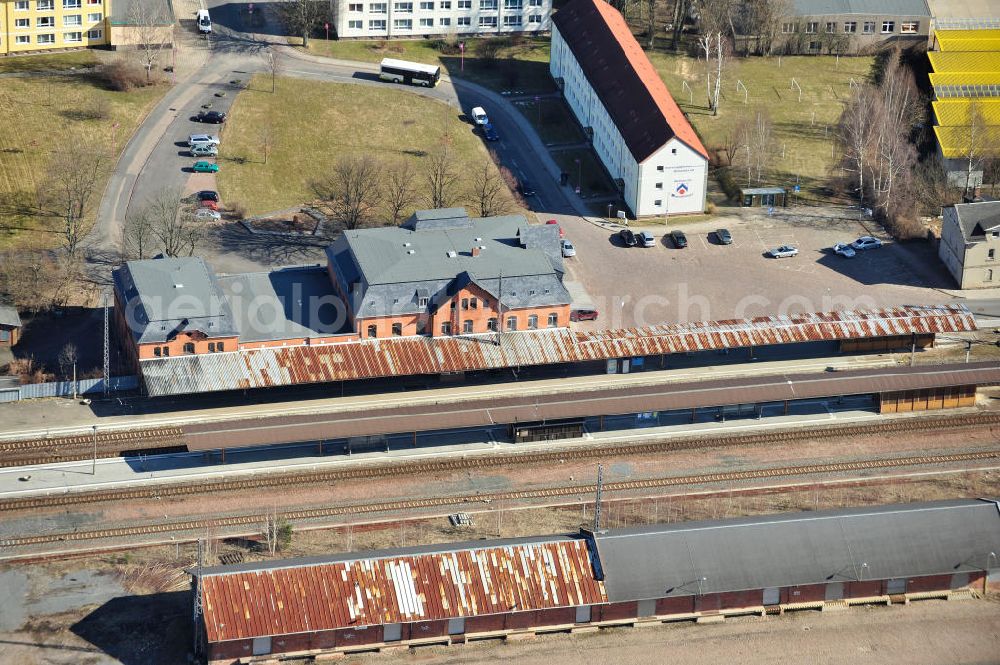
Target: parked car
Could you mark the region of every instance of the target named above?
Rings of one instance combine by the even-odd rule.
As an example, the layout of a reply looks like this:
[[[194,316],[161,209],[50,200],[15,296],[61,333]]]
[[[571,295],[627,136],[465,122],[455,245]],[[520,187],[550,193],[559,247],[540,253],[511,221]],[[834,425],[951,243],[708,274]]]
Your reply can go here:
[[[643,247],[656,247],[656,240],[655,236],[651,233],[647,231],[641,231],[637,236],[637,240],[639,245]]]
[[[558,227],[559,238],[565,238],[565,232],[561,226],[559,225],[558,221],[554,219],[546,220],[546,225],[554,225]]]
[[[686,236],[682,231],[678,230],[674,230],[669,233],[669,235],[675,247],[679,249],[687,247],[688,243]]]
[[[576,255],[575,247],[573,245],[569,240],[563,239],[561,242],[561,249],[563,257],[572,257]]]
[[[519,180],[518,189],[519,191],[524,197],[533,196],[536,194],[535,190],[529,181],[525,179]]]
[[[206,208],[204,207],[197,210],[194,215],[195,219],[202,221],[217,221],[221,220],[221,214],[216,209]]]
[[[856,250],[865,250],[879,248],[882,246],[882,241],[871,236],[863,236],[851,243],[852,248]]]
[[[855,250],[847,243],[836,243],[832,248],[833,252],[838,255],[842,256],[846,258],[853,258],[856,254]]]
[[[570,321],[588,321],[597,320],[599,311],[591,309],[578,309],[570,311]]]
[[[487,141],[494,142],[499,141],[499,136],[496,131],[492,124],[488,123],[483,126],[483,130],[484,136]]]
[[[190,148],[190,154],[195,157],[214,157],[218,155],[218,146],[211,144],[199,144]]]
[[[219,168],[218,164],[202,160],[203,161],[198,161],[193,165],[192,170],[197,173],[213,173],[218,172]]]
[[[620,238],[627,247],[633,247],[637,245],[637,239],[634,233],[628,228],[623,228],[619,233]]]
[[[791,245],[783,245],[768,251],[768,255],[774,258],[786,258],[795,256],[800,252],[797,248]]]
[[[208,200],[204,200],[200,201],[201,208],[206,208],[215,211],[219,210],[220,205],[218,201]]]
[[[731,234],[728,230],[724,228],[716,229],[716,236],[720,244],[727,245],[732,244],[732,238]]]
[[[188,137],[188,147],[194,147],[197,145],[213,145],[218,146],[221,142],[218,136],[206,134],[193,134]]]
[[[221,200],[217,191],[211,190],[202,190],[197,193],[197,197],[200,201],[204,201],[208,200],[217,202]]]
[[[471,117],[475,125],[479,125],[481,126],[489,124],[489,119],[485,111],[482,107],[474,107],[471,111]]]
[[[217,111],[202,111],[197,114],[196,119],[199,122],[217,124],[221,124],[225,122],[227,117],[226,113]]]

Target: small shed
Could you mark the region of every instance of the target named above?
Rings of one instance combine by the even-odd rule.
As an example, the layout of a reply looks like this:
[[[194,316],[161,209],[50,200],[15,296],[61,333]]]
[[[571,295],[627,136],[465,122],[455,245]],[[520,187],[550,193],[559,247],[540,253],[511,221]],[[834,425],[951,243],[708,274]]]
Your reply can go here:
[[[742,207],[749,207],[776,206],[785,207],[787,204],[787,194],[785,189],[780,187],[763,187],[759,188],[740,188],[741,203]]]
[[[17,311],[14,307],[0,304],[0,347],[9,347],[18,344],[22,324]]]

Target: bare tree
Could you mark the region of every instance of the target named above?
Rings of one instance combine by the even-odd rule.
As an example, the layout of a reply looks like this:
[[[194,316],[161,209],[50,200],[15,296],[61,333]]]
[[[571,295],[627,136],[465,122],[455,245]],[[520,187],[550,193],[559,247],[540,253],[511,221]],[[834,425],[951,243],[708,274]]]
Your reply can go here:
[[[153,215],[149,214],[143,209],[134,214],[127,216],[122,227],[122,255],[125,260],[137,259],[141,260],[153,256],[157,241],[154,231]]]
[[[500,171],[496,165],[497,155],[491,151],[491,160],[485,161],[474,173],[470,196],[481,217],[488,217],[506,214],[511,210],[511,203],[506,183]]]
[[[85,230],[85,224],[91,217],[106,168],[105,150],[96,145],[85,142],[73,142],[54,154],[43,181],[38,189],[35,202],[22,211],[30,216],[54,219],[61,223],[64,247],[71,257],[75,257]]]
[[[987,138],[990,130],[983,114],[981,105],[978,99],[973,98],[968,102],[967,123],[963,128],[961,143],[962,159],[966,162],[965,195],[971,195],[982,182],[982,166],[985,159],[990,153],[995,152],[988,144]],[[975,178],[979,174],[979,183]]]
[[[645,0],[646,11],[647,13],[647,37],[648,35],[647,49],[652,50],[655,45],[656,23],[656,10],[657,0]]]
[[[415,174],[411,166],[405,162],[400,162],[386,170],[383,180],[382,191],[382,196],[385,216],[395,225],[399,224],[405,212],[415,205],[417,201],[417,196],[415,184]]]
[[[748,142],[750,158],[756,181],[759,184],[763,182],[767,174],[774,151],[772,135],[772,121],[766,109],[759,108],[754,112],[752,124],[749,129]]]
[[[1000,145],[997,150],[993,155],[986,158],[983,163],[983,183],[989,183],[991,196],[995,193],[995,188],[1000,182]],[[1000,137],[997,137],[997,143],[1000,143]]]
[[[261,532],[268,550],[269,556],[274,556],[278,548],[279,538],[279,525],[276,510],[275,509],[264,514]]]
[[[737,14],[739,0],[702,0],[698,3],[699,19],[699,27],[702,35],[713,35],[717,33],[726,32],[730,34],[735,38],[736,32],[732,18]]]
[[[204,225],[195,221],[192,209],[180,206],[181,190],[166,188],[158,192],[143,206],[136,211],[135,216],[146,218],[136,224],[149,228],[149,232],[156,244],[165,255],[172,257],[193,255],[204,236]]]
[[[454,163],[455,159],[450,147],[450,139],[446,136],[435,150],[430,153],[426,170],[427,198],[430,208],[446,208],[453,204],[457,197],[457,192],[460,175]]]
[[[753,121],[751,117],[747,114],[741,114],[730,128],[724,138],[723,149],[726,155],[728,165],[732,165],[738,153],[745,148],[748,143]]]
[[[258,134],[261,152],[263,159],[263,163],[267,165],[267,162],[270,150],[273,144],[274,137],[273,124],[268,120],[261,127]]]
[[[676,50],[688,12],[690,0],[675,0],[673,10],[673,19],[671,27],[671,49]]]
[[[67,342],[60,351],[57,359],[60,369],[61,375],[65,378],[71,377],[75,372],[75,367],[79,359],[79,354],[76,345],[71,342]]]
[[[0,256],[0,293],[6,294],[19,310],[35,313],[46,311],[56,307],[64,306],[68,301],[73,289],[79,286],[82,272],[82,264],[80,260],[61,253],[17,251]]]
[[[728,46],[728,41],[724,40],[720,31],[714,34],[709,33],[702,36],[699,40],[699,46],[705,55],[706,73],[706,91],[709,107],[715,116],[717,114],[721,89],[721,81],[724,64],[727,60]]]
[[[131,0],[127,12],[127,21],[130,27],[130,32],[134,37],[134,45],[140,61],[146,73],[146,84],[150,85],[152,77],[151,71],[159,58],[161,51],[164,47],[164,31],[170,31],[169,24],[166,24],[160,10],[160,4],[138,0]]]
[[[382,168],[381,163],[369,155],[341,157],[335,164],[327,176],[313,183],[313,191],[327,203],[334,215],[342,221],[347,229],[356,229],[368,222],[376,210],[379,198]]]
[[[870,168],[869,159],[879,124],[879,116],[881,109],[879,89],[873,85],[865,83],[856,88],[853,95],[847,102],[839,120],[837,137],[844,154],[845,170],[853,174],[853,183],[859,199],[859,205],[864,205],[866,193],[866,171]]]
[[[276,78],[281,72],[282,68],[282,64],[277,53],[272,48],[268,48],[264,53],[265,65],[269,74],[270,74],[272,86],[272,93],[274,93],[276,89]]]
[[[277,4],[278,15],[288,31],[293,34],[301,37],[303,47],[308,47],[308,40],[311,33],[327,15],[327,3],[317,0],[280,0]]]

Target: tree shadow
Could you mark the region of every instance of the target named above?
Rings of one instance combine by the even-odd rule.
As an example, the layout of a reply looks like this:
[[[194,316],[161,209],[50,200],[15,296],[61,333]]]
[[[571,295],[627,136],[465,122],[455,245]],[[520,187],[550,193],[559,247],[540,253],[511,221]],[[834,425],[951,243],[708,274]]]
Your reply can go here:
[[[192,643],[191,592],[186,590],[114,598],[100,606],[70,627],[71,631],[123,665],[173,665],[186,662]]]
[[[263,265],[289,265],[322,262],[324,258],[324,249],[330,243],[330,238],[323,236],[289,236],[249,232],[241,223],[227,223],[213,228],[205,239],[205,244],[211,244],[219,253],[230,253]]]

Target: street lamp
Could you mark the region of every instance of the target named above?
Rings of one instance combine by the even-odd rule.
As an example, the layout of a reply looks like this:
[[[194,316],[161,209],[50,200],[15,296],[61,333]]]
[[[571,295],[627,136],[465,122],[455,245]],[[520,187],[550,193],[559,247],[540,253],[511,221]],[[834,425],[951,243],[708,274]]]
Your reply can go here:
[[[576,158],[574,161],[578,166],[578,184],[576,189],[576,193],[579,194],[582,192],[582,162],[580,158]]]
[[[97,432],[98,428],[97,425],[93,425],[93,452],[92,471],[92,475],[96,477],[96,469],[97,447]]]
[[[459,42],[459,47],[461,56],[460,63],[460,70],[464,73],[464,56],[465,46],[464,41]]]
[[[859,578],[859,582],[864,580],[864,575],[865,571],[869,568],[867,562],[862,562],[861,567]]]

